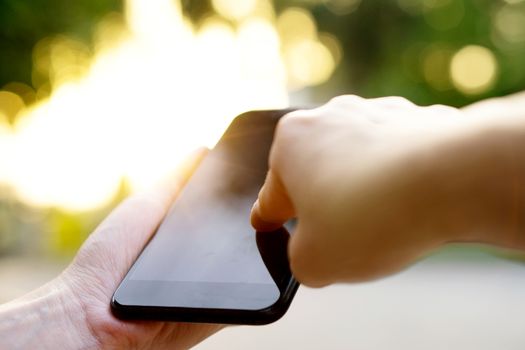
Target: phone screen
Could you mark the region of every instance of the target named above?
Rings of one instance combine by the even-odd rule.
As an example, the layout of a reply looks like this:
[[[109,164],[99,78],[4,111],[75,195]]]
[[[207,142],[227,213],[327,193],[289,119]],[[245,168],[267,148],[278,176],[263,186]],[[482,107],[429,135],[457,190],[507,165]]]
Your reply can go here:
[[[126,277],[127,281],[132,284],[150,285],[148,303],[167,306],[255,309],[269,306],[279,298],[279,289],[263,261],[256,242],[256,234],[249,221],[250,210],[264,181],[268,167],[268,156],[274,131],[278,118],[264,115],[236,118],[217,145],[202,161],[172,206],[163,222]]]

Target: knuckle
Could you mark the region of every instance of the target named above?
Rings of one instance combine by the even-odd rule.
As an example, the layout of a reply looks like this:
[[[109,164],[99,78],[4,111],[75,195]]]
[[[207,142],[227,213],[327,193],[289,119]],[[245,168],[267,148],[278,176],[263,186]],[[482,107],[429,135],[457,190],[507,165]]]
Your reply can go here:
[[[383,98],[386,99],[384,100],[394,104],[401,106],[414,106],[414,103],[407,99],[407,98],[400,96],[391,96]]]
[[[280,119],[277,125],[277,130],[287,130],[291,127],[293,129],[301,125],[305,125],[309,124],[312,119],[313,121],[312,114],[312,110],[298,110],[287,114]]]
[[[287,134],[289,130],[292,126],[294,122],[294,114],[287,114],[280,119],[277,124],[274,137],[275,141],[282,140],[283,136]]]
[[[427,107],[428,109],[429,110],[436,113],[446,113],[448,114],[457,112],[457,109],[453,107],[445,105],[440,104],[436,104]]]
[[[350,105],[354,105],[362,102],[364,99],[356,95],[341,95],[333,98],[327,103],[330,105],[342,105],[346,106]]]
[[[288,114],[282,117],[277,124],[274,136],[274,143],[278,145],[277,147],[279,147],[281,143],[285,143],[285,147],[288,142],[296,139],[308,129],[312,127],[315,120],[309,111],[304,110],[300,110]]]

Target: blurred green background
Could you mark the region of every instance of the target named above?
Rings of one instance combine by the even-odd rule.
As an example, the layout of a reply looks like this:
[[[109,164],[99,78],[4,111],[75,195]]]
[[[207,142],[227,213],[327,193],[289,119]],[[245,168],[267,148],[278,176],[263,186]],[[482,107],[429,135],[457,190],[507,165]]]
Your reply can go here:
[[[179,8],[195,33],[213,22],[215,26],[208,36],[227,44],[232,33],[267,33],[266,40],[248,40],[242,47],[272,47],[273,33],[279,37],[281,57],[276,59],[276,73],[282,63],[285,71],[282,83],[291,104],[310,105],[321,103],[336,95],[350,93],[370,97],[399,94],[421,104],[439,103],[462,106],[484,98],[508,94],[525,89],[525,0],[373,0],[233,1],[224,0],[196,1],[184,0]],[[60,104],[58,89],[69,81],[89,81],[95,62],[131,32],[142,41],[154,43],[163,22],[147,31],[139,18],[131,26],[129,19],[148,12],[147,7],[168,6],[166,1],[153,1],[81,0],[77,1],[55,0],[0,0],[0,147],[16,136],[25,114],[32,114],[33,108]],[[5,170],[4,179],[0,168],[0,258],[42,256],[67,262],[88,234],[119,201],[133,190],[126,177],[120,178],[105,200],[79,208],[70,208],[62,203],[35,203],[18,182],[17,174]],[[237,109],[282,106],[278,97],[270,101],[236,106]],[[49,166],[51,174],[74,168],[69,157],[62,157],[58,167]],[[125,75],[128,84],[155,96],[159,90],[135,83],[134,75]],[[33,160],[18,156],[8,164],[15,168]],[[264,25],[252,20],[251,32],[244,26],[251,18],[265,19]],[[9,156],[9,147],[6,152],[0,151],[0,167]],[[248,69],[250,77],[260,75],[257,67]],[[162,47],[178,46],[175,40],[163,42]],[[150,74],[157,79],[163,80],[162,71]],[[219,63],[210,64],[212,70],[221,71]],[[249,56],[241,59],[243,65],[250,65]],[[150,52],[157,52],[158,46],[151,44]],[[135,6],[135,16],[129,14],[129,8]],[[178,50],[175,55],[184,56],[185,50]],[[228,50],[228,46],[220,46],[217,51]],[[30,174],[36,182],[39,173]],[[126,102],[115,97],[115,104]],[[163,95],[156,100],[166,100],[168,95]],[[181,93],[173,98],[186,99]],[[144,72],[139,66],[134,72]],[[60,69],[67,66],[66,74]]]
[[[349,92],[367,96],[390,95],[402,95],[422,104],[441,103],[459,106],[487,97],[508,94],[522,89],[525,85],[525,73],[523,67],[525,56],[525,2],[518,0],[399,0],[395,1],[363,0],[323,0],[283,1],[274,1],[276,13],[280,13],[291,7],[299,7],[308,10],[314,17],[319,31],[334,35],[339,40],[342,58],[330,80],[313,88],[317,100],[323,100],[335,94]],[[64,35],[82,41],[89,48],[92,44],[95,25],[111,12],[122,12],[124,5],[121,1],[79,1],[74,3],[63,0],[42,1],[38,0],[25,1],[3,0],[0,5],[0,86],[19,81],[36,89],[33,62],[33,49],[41,39],[57,35]],[[496,77],[489,87],[478,93],[466,94],[454,87],[449,75],[450,63],[453,55],[466,45],[478,45],[489,49],[496,61],[497,70]],[[215,11],[211,1],[186,1],[182,2],[185,13],[197,23]]]

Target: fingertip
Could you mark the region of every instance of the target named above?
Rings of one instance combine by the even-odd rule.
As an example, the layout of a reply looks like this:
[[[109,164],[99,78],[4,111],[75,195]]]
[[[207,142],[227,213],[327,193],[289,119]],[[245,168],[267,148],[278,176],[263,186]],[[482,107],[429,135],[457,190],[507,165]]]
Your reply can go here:
[[[283,223],[270,222],[263,219],[260,212],[260,205],[257,199],[251,210],[250,220],[252,226],[256,231],[263,232],[268,232],[273,231],[281,227]]]
[[[253,228],[257,229],[258,223],[258,212],[257,214],[258,208],[258,200],[256,200],[253,205],[251,209],[250,216],[250,222]]]

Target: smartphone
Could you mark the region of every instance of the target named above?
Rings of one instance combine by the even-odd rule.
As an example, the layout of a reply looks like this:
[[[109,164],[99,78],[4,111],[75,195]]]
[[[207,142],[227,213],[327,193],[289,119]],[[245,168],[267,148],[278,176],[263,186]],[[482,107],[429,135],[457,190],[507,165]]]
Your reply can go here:
[[[287,244],[293,223],[288,223],[281,229],[268,233],[256,233],[249,223],[250,210],[264,181],[268,168],[268,158],[275,128],[279,119],[291,110],[250,111],[235,118],[215,147],[205,156],[191,176],[155,233],[135,262],[113,295],[111,302],[112,311],[116,317],[123,319],[143,319],[193,322],[254,325],[271,323],[282,317],[287,310],[299,286],[290,271],[287,253]]]

